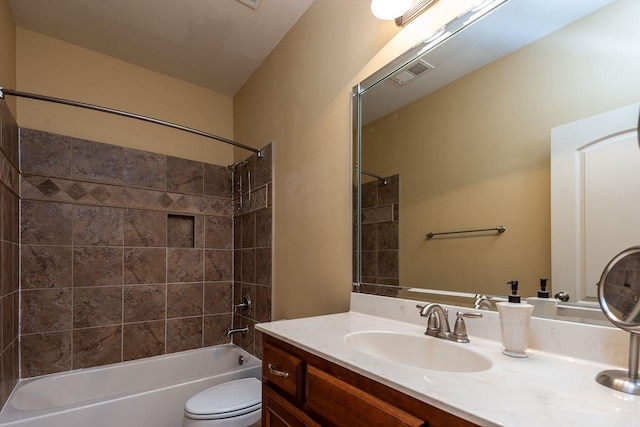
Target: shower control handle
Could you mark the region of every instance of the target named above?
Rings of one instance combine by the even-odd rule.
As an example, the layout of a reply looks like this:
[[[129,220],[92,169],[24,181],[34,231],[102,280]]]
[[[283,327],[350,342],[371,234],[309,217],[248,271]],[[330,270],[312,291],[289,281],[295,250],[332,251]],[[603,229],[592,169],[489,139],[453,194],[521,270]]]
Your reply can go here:
[[[268,368],[270,373],[275,376],[286,378],[290,377],[289,376],[289,373],[284,371],[279,370],[276,366],[272,364],[268,364]]]

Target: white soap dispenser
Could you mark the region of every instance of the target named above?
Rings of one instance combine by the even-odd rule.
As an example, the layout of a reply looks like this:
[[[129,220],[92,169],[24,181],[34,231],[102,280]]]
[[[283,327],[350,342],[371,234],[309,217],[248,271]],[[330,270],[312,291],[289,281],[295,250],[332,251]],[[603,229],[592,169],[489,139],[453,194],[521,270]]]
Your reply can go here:
[[[555,318],[557,314],[557,309],[559,300],[554,298],[550,298],[550,293],[546,290],[548,279],[542,278],[540,281],[540,290],[538,292],[536,297],[527,298],[526,302],[534,306],[534,313],[536,316],[548,318]]]
[[[525,351],[528,345],[528,332],[530,320],[534,308],[533,304],[521,303],[520,298],[517,292],[518,288],[518,281],[513,280],[507,283],[511,286],[511,295],[509,295],[509,302],[500,302],[496,303],[500,318],[502,340],[504,348],[503,354],[511,357],[524,358],[528,357]]]

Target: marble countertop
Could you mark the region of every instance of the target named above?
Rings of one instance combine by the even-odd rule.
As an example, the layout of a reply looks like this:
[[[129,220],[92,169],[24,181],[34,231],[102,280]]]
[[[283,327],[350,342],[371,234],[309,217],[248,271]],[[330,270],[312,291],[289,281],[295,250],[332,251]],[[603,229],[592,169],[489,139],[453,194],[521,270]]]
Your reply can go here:
[[[385,331],[424,336],[424,326],[351,311],[346,313],[258,324],[258,330],[373,379],[462,418],[483,426],[581,426],[636,426],[640,426],[640,396],[634,396],[609,389],[597,383],[594,378],[601,370],[616,368],[611,365],[534,350],[528,350],[529,358],[519,359],[504,356],[500,342],[476,337],[469,331],[470,343],[460,345],[484,355],[494,363],[489,370],[471,373],[444,372],[407,366],[377,358],[354,349],[344,341],[347,334],[364,331]]]

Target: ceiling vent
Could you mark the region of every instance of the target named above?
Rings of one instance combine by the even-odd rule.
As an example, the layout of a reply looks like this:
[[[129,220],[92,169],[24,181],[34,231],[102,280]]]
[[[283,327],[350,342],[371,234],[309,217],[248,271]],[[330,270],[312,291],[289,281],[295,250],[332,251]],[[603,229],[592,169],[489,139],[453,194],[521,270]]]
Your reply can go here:
[[[257,9],[259,5],[262,0],[236,0],[252,8],[253,9]]]
[[[402,87],[417,77],[426,73],[434,69],[433,66],[422,59],[417,60],[412,62],[407,66],[389,78]]]

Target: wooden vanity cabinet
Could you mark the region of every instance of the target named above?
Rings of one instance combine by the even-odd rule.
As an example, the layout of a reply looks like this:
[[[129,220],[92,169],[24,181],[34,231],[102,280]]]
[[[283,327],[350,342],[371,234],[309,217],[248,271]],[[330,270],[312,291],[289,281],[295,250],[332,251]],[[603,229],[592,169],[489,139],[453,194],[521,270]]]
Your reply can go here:
[[[328,426],[345,427],[463,427],[476,425],[398,391],[268,335],[263,333],[263,363],[262,367],[263,393],[262,426],[267,427],[323,427]]]

